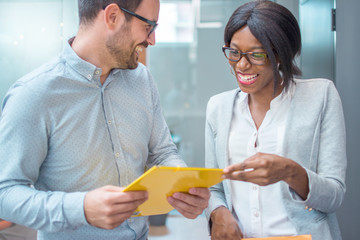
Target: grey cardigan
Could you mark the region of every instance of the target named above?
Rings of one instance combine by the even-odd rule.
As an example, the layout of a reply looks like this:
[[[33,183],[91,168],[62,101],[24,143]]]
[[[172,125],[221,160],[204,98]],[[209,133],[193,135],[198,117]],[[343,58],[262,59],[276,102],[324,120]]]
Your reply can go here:
[[[299,200],[295,193],[285,182],[281,182],[283,200],[289,219],[293,224],[299,234],[311,234],[313,240],[341,240],[341,233],[334,213],[342,203],[346,189],[345,182],[346,163],[345,132],[345,126],[341,101],[333,82],[325,79],[310,79],[308,80],[296,80],[295,93],[292,99],[286,125],[283,149],[284,156],[295,161],[305,168],[308,174],[310,191],[306,200]],[[228,138],[234,102],[239,89],[235,89],[212,97],[208,102],[206,119],[205,140],[205,151],[206,167],[213,168],[224,168],[229,164],[228,157]],[[211,196],[208,208],[205,212],[208,220],[212,211],[220,206],[224,206],[232,211],[231,190],[228,179],[211,188]]]

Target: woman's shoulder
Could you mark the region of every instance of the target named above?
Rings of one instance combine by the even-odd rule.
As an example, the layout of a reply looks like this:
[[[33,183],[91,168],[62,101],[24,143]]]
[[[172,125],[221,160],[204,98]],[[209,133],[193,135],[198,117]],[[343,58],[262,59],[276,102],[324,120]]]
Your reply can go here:
[[[295,87],[294,102],[301,103],[307,103],[307,106],[312,106],[313,108],[317,105],[321,106],[326,103],[336,100],[337,102],[341,102],[339,94],[337,90],[333,81],[327,79],[321,78],[316,78],[312,79],[295,79]]]
[[[207,105],[207,118],[210,119],[228,116],[232,111],[233,104],[236,97],[236,96],[240,90],[239,88],[220,93],[211,97]]]
[[[208,102],[208,106],[211,105],[220,105],[225,103],[226,102],[233,101],[236,95],[240,90],[241,89],[237,88],[232,90],[231,90],[220,93],[213,96],[212,96]]]
[[[334,86],[334,82],[328,79],[322,78],[312,78],[310,79],[294,79],[296,86],[296,88],[300,87],[301,88],[306,88],[323,87],[329,87]]]
[[[304,96],[308,96],[315,95],[319,97],[322,96],[330,94],[337,93],[337,91],[333,81],[323,78],[314,78],[310,79],[294,79],[295,83],[296,94],[298,95],[300,94]]]

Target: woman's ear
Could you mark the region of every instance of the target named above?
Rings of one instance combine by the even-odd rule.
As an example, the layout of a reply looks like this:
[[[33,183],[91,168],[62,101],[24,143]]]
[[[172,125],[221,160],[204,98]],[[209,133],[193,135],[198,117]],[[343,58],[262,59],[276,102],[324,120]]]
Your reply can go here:
[[[118,26],[118,24],[122,24],[122,23],[125,19],[124,13],[121,11],[117,4],[113,3],[106,6],[106,8],[104,10],[104,22],[108,29],[111,30],[115,30]]]

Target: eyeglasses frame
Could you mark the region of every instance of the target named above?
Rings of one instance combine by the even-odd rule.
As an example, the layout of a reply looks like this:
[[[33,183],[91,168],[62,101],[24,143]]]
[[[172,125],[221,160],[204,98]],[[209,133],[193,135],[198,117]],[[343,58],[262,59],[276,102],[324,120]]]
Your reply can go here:
[[[256,65],[260,66],[265,65],[268,57],[267,53],[263,52],[242,52],[238,50],[234,49],[230,47],[223,46],[222,49],[223,52],[225,56],[229,61],[234,62],[239,62],[241,60],[242,56],[244,56],[248,62],[252,65]],[[262,64],[253,63],[253,62],[249,59],[248,54],[252,54],[254,53],[258,53],[265,54],[265,62]],[[234,50],[239,52],[240,56],[238,60],[235,60],[228,58],[225,52],[227,49],[230,50]]]
[[[148,36],[149,36],[154,32],[158,25],[158,23],[154,21],[152,21],[141,16],[137,14],[122,7],[119,7],[121,10],[137,18],[142,21],[147,23],[152,26],[152,28],[149,33]]]
[[[117,4],[120,9],[125,12],[131,15],[148,24],[152,26],[152,28],[149,33],[148,36],[148,37],[154,32],[158,25],[158,23],[154,21],[152,21],[133,12],[122,7],[121,7]],[[104,9],[108,6],[104,6],[103,9]]]

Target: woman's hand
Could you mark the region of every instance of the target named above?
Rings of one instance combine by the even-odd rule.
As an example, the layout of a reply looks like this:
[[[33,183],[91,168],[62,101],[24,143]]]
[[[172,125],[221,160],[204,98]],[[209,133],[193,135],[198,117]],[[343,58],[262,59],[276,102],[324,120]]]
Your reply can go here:
[[[239,163],[231,165],[224,169],[224,176],[229,179],[250,182],[262,186],[269,185],[280,181],[284,181],[304,199],[306,199],[309,192],[308,181],[306,170],[293,160],[272,154],[258,153]]]
[[[211,240],[240,240],[243,236],[236,220],[232,214],[227,208],[223,207],[220,207],[216,209],[211,213],[212,229],[211,227]]]

